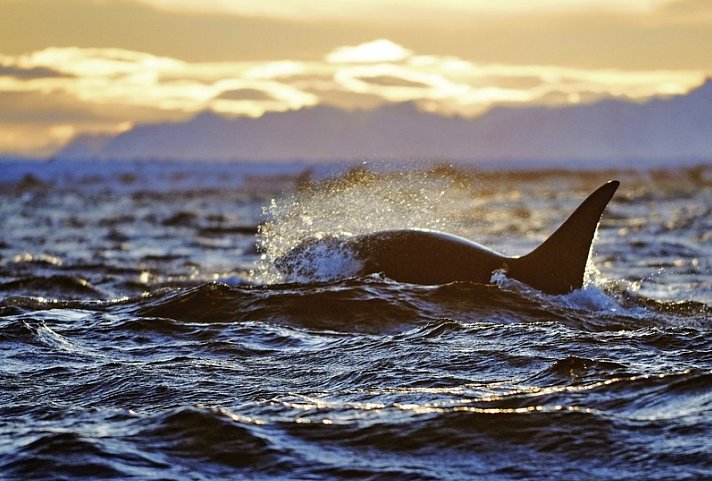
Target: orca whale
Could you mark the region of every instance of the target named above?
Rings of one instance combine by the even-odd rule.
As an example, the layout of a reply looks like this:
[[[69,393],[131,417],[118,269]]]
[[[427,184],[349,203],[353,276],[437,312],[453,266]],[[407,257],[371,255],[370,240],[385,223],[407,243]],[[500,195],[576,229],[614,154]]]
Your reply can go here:
[[[395,281],[415,284],[434,285],[460,281],[489,283],[495,271],[502,270],[509,276],[547,294],[566,294],[582,287],[586,265],[595,233],[602,214],[620,184],[613,179],[600,187],[587,197],[550,237],[528,254],[517,257],[504,256],[488,248],[464,238],[447,233],[420,229],[388,230],[346,238],[308,239],[291,250],[275,262],[276,268],[287,275],[293,273],[300,257],[317,251],[319,247],[333,248],[338,247],[351,253],[360,263],[359,275],[380,273]]]

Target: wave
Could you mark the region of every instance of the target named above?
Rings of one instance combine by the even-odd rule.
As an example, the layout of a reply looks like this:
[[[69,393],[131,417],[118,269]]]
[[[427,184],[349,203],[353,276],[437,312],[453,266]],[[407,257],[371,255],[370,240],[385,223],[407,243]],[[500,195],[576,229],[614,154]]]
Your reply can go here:
[[[137,314],[146,317],[166,317],[177,320],[210,323],[256,321],[289,325],[294,324],[309,328],[360,330],[364,329],[383,330],[393,326],[416,321],[421,317],[417,307],[406,298],[400,296],[401,291],[396,288],[389,288],[387,283],[377,280],[362,281],[354,279],[330,283],[291,284],[240,288],[217,283],[211,283],[196,288],[169,294],[165,297],[153,299],[137,309]]]
[[[119,464],[112,454],[103,449],[99,441],[87,438],[75,432],[64,432],[60,433],[49,433],[40,435],[25,445],[11,456],[4,457],[11,460],[2,464],[0,468],[6,476],[11,476],[17,479],[28,479],[67,480],[81,478],[100,478],[109,479],[120,478],[126,474],[116,467]]]
[[[5,319],[0,322],[2,329],[0,333],[0,342],[16,343],[20,343],[46,347],[53,350],[73,352],[77,349],[70,340],[53,329],[42,319],[34,317],[19,316],[13,319]]]
[[[63,275],[44,276],[28,276],[5,282],[0,284],[0,291],[6,293],[29,295],[36,295],[44,297],[65,298],[90,298],[95,299],[103,297],[104,293],[100,290],[96,288],[87,280],[77,276]]]
[[[177,408],[151,420],[151,426],[144,429],[135,435],[144,443],[153,448],[177,458],[190,459],[197,463],[214,463],[239,468],[249,467],[257,470],[278,472],[287,468],[282,458],[273,447],[267,436],[261,433],[258,425],[248,419],[240,418],[223,409],[203,407]]]
[[[498,279],[494,285],[459,282],[434,286],[422,286],[398,283],[375,275],[322,282],[258,285],[230,285],[214,282],[187,288],[163,288],[144,295],[103,301],[78,299],[68,300],[39,298],[28,296],[13,296],[0,300],[0,309],[8,316],[51,309],[113,313],[120,316],[131,315],[120,323],[123,327],[110,324],[110,329],[172,334],[186,333],[185,323],[215,324],[256,322],[309,329],[349,332],[393,333],[402,332],[411,328],[450,320],[461,323],[525,323],[553,322],[576,329],[592,332],[639,331],[656,327],[687,328],[705,331],[709,329],[709,306],[695,302],[665,302],[652,300],[627,290],[592,284],[565,296],[546,295],[514,281]],[[96,329],[103,329],[108,324],[99,322]]]

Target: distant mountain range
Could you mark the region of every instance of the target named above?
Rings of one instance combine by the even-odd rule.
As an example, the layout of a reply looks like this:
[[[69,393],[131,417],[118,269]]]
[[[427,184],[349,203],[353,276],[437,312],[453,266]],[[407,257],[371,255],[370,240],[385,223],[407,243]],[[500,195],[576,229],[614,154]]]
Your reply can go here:
[[[644,103],[616,99],[590,104],[559,107],[498,107],[477,118],[448,117],[421,111],[413,103],[390,104],[371,110],[348,111],[322,106],[283,113],[269,113],[259,118],[225,118],[209,112],[202,113],[185,122],[141,125],[115,136],[79,136],[54,155],[56,159],[136,160],[147,159],[180,160],[309,161],[350,161],[384,159],[400,160],[421,159],[439,161],[572,162],[601,161],[623,165],[632,162],[664,163],[671,160],[712,161],[712,79],[685,95],[650,100]]]

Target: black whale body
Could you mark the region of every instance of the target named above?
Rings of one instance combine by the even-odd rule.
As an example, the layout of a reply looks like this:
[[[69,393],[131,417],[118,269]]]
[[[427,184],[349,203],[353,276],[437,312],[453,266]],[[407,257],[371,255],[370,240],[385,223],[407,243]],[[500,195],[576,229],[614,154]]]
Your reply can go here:
[[[376,232],[345,239],[308,239],[277,260],[276,265],[279,270],[288,274],[292,273],[300,256],[322,244],[336,244],[352,253],[363,264],[359,274],[381,273],[396,281],[416,284],[433,285],[458,281],[489,282],[494,272],[500,269],[504,270],[508,277],[518,280],[548,294],[565,294],[582,287],[585,269],[591,246],[601,215],[619,185],[619,181],[610,181],[592,193],[547,240],[529,254],[518,257],[508,257],[464,238],[441,232],[417,229],[393,230]]]

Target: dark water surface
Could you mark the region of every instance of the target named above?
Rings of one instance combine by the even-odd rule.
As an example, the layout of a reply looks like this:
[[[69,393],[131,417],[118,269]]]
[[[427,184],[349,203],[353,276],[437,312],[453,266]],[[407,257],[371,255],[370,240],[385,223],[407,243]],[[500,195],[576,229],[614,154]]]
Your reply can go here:
[[[544,239],[591,191],[614,173],[481,174],[444,168],[419,173],[354,171],[336,180],[321,182],[279,195],[292,181],[283,176],[232,181],[225,166],[220,182],[189,182],[179,166],[159,184],[116,174],[63,177],[61,181],[31,177],[0,180],[0,479],[128,479],[145,480],[284,479],[463,480],[712,479],[712,183],[709,168],[668,173],[615,173],[623,183],[603,218],[584,289],[565,296],[547,296],[497,275],[490,286],[465,283],[430,286],[400,284],[377,276],[343,278],[343,260],[324,257],[319,279],[281,279],[270,262],[308,235],[353,235],[386,228],[425,227],[452,231],[510,255],[523,254]]]

